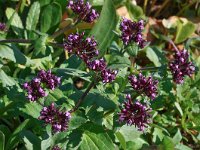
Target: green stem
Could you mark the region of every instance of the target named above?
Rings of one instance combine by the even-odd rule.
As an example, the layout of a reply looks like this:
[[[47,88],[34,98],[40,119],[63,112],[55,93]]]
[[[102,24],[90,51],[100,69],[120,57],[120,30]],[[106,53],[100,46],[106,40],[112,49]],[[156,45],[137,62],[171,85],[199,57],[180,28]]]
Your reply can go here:
[[[137,70],[139,71],[143,71],[146,70],[144,71],[149,70],[147,71],[152,70],[157,70],[161,68],[162,67],[144,67]]]
[[[64,48],[63,44],[53,43],[54,42],[50,42],[47,44],[53,47],[62,48]]]
[[[33,41],[34,40],[20,39],[7,39],[5,40],[0,40],[0,43],[32,43]]]
[[[35,41],[34,40],[20,39],[8,39],[4,40],[0,40],[0,43],[22,43],[31,44]],[[54,47],[63,48],[63,44],[54,43],[52,42],[48,42],[48,46],[49,45]]]

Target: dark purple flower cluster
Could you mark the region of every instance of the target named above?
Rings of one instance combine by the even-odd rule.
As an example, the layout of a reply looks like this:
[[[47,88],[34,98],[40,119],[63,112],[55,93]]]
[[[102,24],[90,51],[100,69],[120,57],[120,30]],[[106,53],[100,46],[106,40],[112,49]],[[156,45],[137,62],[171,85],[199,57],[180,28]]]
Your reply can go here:
[[[108,83],[113,81],[116,77],[117,71],[111,70],[112,69],[107,69],[107,66],[105,61],[103,58],[99,59],[94,58],[97,57],[99,54],[99,52],[96,47],[97,47],[97,43],[94,37],[89,37],[85,39],[84,38],[84,32],[80,34],[76,33],[77,34],[70,34],[67,39],[68,40],[64,42],[64,49],[68,51],[70,53],[74,53],[77,55],[85,62],[89,69],[96,71],[101,71],[101,75],[103,82],[104,83]]]
[[[61,148],[60,147],[56,145],[56,146],[53,147],[52,150],[61,150]]]
[[[154,100],[157,94],[157,90],[158,80],[153,80],[153,78],[151,77],[145,78],[140,72],[137,78],[135,75],[130,75],[128,78],[131,85],[133,89],[139,92],[139,93],[143,93],[151,99],[153,100],[153,98]]]
[[[105,70],[106,66],[106,63],[104,59],[102,57],[101,59],[97,59],[92,61],[89,61],[87,64],[88,68],[95,71],[100,71]]]
[[[195,67],[193,63],[188,60],[189,56],[189,53],[185,49],[181,51],[176,51],[175,56],[175,60],[169,64],[169,67],[172,73],[174,82],[178,84],[182,84],[184,81],[184,76],[188,76],[191,77],[192,73],[193,75],[195,71]]]
[[[92,58],[95,56],[98,56],[99,52],[96,48],[97,44],[96,39],[95,41],[94,37],[89,37],[85,39],[84,38],[84,32],[80,33],[82,34],[75,33],[77,34],[70,34],[67,39],[64,43],[64,49],[68,51],[70,53],[74,53],[76,54],[82,59],[86,62],[87,62]]]
[[[70,0],[68,6],[69,9],[70,7],[73,11],[73,12],[77,14],[79,19],[83,20],[83,21],[91,23],[92,22],[98,18],[99,16],[99,15],[96,11],[96,10],[90,8],[92,7],[89,3],[89,2],[84,3],[84,0],[75,0],[77,1]]]
[[[56,76],[55,75],[51,73],[51,70],[47,71],[47,72],[43,70],[41,70],[38,74],[38,78],[42,79],[41,80],[41,82],[45,83],[48,88],[52,90],[54,90],[61,82],[61,78]]]
[[[29,82],[25,82],[23,85],[23,87],[26,91],[27,89],[27,98],[31,101],[35,101],[39,99],[40,98],[47,96],[47,94],[44,89],[45,87],[49,89],[54,90],[61,82],[61,78],[56,76],[51,73],[51,71],[47,71],[41,70],[40,71],[36,77]]]
[[[139,47],[142,48],[145,46],[145,42],[146,42],[143,38],[142,31],[144,28],[144,22],[145,21],[141,20],[137,22],[132,22],[132,21],[125,18],[124,17],[120,25],[120,29],[122,33],[121,38],[124,44],[127,45],[133,41],[138,44]]]
[[[118,72],[119,71],[108,69],[104,69],[103,71],[102,69],[101,75],[103,84],[104,83],[109,83],[115,80],[116,76]]]
[[[30,101],[35,101],[40,98],[47,96],[47,93],[44,92],[46,91],[42,88],[41,83],[41,79],[39,78],[34,78],[33,80],[29,82],[25,82],[23,85],[23,88],[26,89],[28,94],[27,97]]]
[[[39,120],[43,120],[46,124],[51,124],[53,132],[59,132],[67,130],[69,121],[71,117],[71,115],[68,111],[64,112],[61,111],[57,108],[56,108],[54,103],[51,104],[51,105],[47,107],[43,107],[43,108],[40,113]]]
[[[6,24],[5,23],[1,23],[0,21],[0,31],[6,31]]]
[[[124,122],[128,125],[135,125],[140,131],[144,131],[144,130],[150,122],[150,117],[151,117],[150,113],[151,109],[149,108],[147,108],[147,106],[142,104],[138,101],[137,101],[133,103],[132,99],[129,93],[126,97],[127,101],[124,102],[123,107],[121,110],[121,112],[119,114],[119,122]]]

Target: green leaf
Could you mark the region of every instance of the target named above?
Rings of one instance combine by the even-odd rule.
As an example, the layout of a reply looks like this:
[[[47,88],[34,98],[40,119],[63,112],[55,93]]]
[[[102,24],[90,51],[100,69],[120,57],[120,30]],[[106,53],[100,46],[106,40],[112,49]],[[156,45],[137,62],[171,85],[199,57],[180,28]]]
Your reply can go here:
[[[0,46],[0,56],[1,58],[5,58],[19,64],[23,64],[23,65],[27,64],[27,65],[32,63],[30,59],[23,54],[17,47],[11,44],[3,44],[1,45]]]
[[[178,146],[177,144],[175,148],[177,149],[175,150],[193,150],[191,148],[187,146],[182,144],[178,144]]]
[[[29,30],[35,30],[38,22],[39,21],[40,9],[40,3],[38,2],[34,2],[31,7],[28,13],[28,15],[26,21],[26,29]]]
[[[41,7],[42,7],[51,3],[53,1],[51,0],[39,0]]]
[[[177,102],[174,103],[179,112],[181,116],[183,116],[183,112],[181,107],[179,103]]]
[[[22,131],[27,128],[31,125],[31,121],[28,119],[26,120],[17,127],[17,128],[13,133],[8,140],[7,144],[6,145],[6,150],[10,150],[14,148],[18,143],[20,139],[19,140],[19,135],[21,132]]]
[[[104,116],[103,120],[102,124],[103,123],[104,126],[105,124],[105,127],[111,130],[113,129],[113,120],[114,114],[112,113],[110,114],[106,114],[106,116]]]
[[[23,141],[25,144],[25,146],[27,150],[37,150],[41,149],[41,140],[35,135],[31,132],[27,130],[23,131],[20,133],[20,139],[21,137]]]
[[[124,137],[120,132],[116,132],[115,134],[121,145],[124,150],[126,149],[126,142]]]
[[[93,7],[94,6],[102,6],[104,4],[104,0],[89,0]]]
[[[80,145],[80,150],[115,150],[115,149],[114,145],[112,141],[108,135],[107,133],[100,133],[96,134],[88,131],[85,131],[83,135],[82,141]]]
[[[169,138],[171,137],[165,136],[162,142],[162,149],[165,150],[174,150],[175,146],[174,147],[173,139]]]
[[[49,48],[48,50],[46,44],[48,36],[49,35],[44,35],[42,36],[38,39],[36,41],[34,45],[34,46],[33,58],[37,57],[35,58],[41,58],[47,56],[51,53],[51,51]]]
[[[66,75],[68,75],[81,78],[82,79],[88,81],[90,81],[90,78],[87,72],[71,68],[69,68],[61,69],[57,68],[52,69],[57,72],[56,73],[60,76],[66,77]]]
[[[127,1],[126,6],[128,10],[129,14],[132,19],[141,19],[144,15],[142,8],[139,6],[134,5],[131,1]]]
[[[178,129],[176,134],[174,135],[173,140],[173,141],[176,146],[179,142],[180,144],[181,139],[182,141],[182,136],[179,129]]]
[[[29,102],[31,103],[26,103],[24,107],[19,109],[26,114],[30,115],[32,117],[37,119],[40,115],[40,111],[42,110],[42,106],[37,103],[35,103]]]
[[[127,147],[127,149],[125,150],[139,150],[143,149],[143,147],[142,149],[143,145],[149,145],[147,142],[140,138],[138,138],[133,141],[129,141],[126,143]]]
[[[4,133],[0,131],[0,150],[4,150],[5,144],[5,137]]]
[[[0,71],[0,80],[2,83],[4,88],[5,87],[14,86],[16,83],[14,79],[8,76],[7,75],[1,68]]]
[[[107,49],[110,45],[113,40],[113,39],[115,35],[113,31],[116,27],[118,22],[118,18],[117,17],[115,8],[113,4],[112,0],[105,0],[100,16],[99,20],[98,21],[93,28],[90,34],[94,36],[99,43],[98,47],[100,51],[100,56],[98,57],[102,57],[105,53]]]
[[[153,141],[154,143],[158,143],[163,140],[163,139],[165,135],[163,134],[163,130],[155,127],[153,133]]]
[[[146,55],[149,59],[149,60],[153,62],[156,67],[162,66],[161,65],[161,64],[157,55],[152,48],[148,47],[146,50]]]
[[[127,141],[133,141],[138,138],[139,138],[142,133],[143,132],[139,132],[134,126],[131,126],[123,125],[120,129],[119,131],[124,137],[127,143]]]
[[[86,118],[85,118],[81,116],[79,116],[76,114],[75,116],[74,114],[70,120],[69,126],[69,130],[73,130],[79,127],[83,124],[87,122]]]
[[[195,29],[195,25],[191,22],[189,21],[185,23],[180,23],[182,22],[178,21],[177,31],[175,41],[175,43],[180,43],[184,41],[190,36],[194,33]]]
[[[50,4],[46,6],[45,7],[43,10],[41,17],[41,22],[40,20],[41,24],[41,32],[47,33],[46,32],[53,28],[56,28],[60,22],[61,21],[62,13],[62,9],[60,5],[60,4],[53,2],[55,3]]]
[[[128,67],[131,65],[130,59],[128,57],[116,55],[111,54],[110,56],[111,56],[108,63],[108,66],[112,68],[112,69],[116,69]]]
[[[4,125],[0,125],[0,131],[3,132],[4,136],[5,134],[5,140],[6,142],[11,134],[11,132],[8,126]]]
[[[130,44],[132,45],[128,45],[125,50],[126,50],[129,55],[133,57],[137,56],[139,48],[137,44]]]
[[[92,89],[85,99],[84,103],[80,106],[87,108],[86,107],[94,105],[95,105],[97,109],[98,108],[100,107],[104,109],[102,110],[108,110],[115,109],[116,107],[116,105],[113,99],[111,99],[106,95],[101,93],[97,90],[96,89]],[[78,100],[82,93],[78,93],[76,92],[75,94],[71,95],[71,99],[73,99],[77,101]],[[95,118],[95,114],[93,114],[94,116]]]
[[[23,37],[23,30],[24,28],[21,20],[19,16],[15,10],[11,8],[7,8],[6,11],[6,15],[8,20],[11,19],[12,19],[11,22],[11,26],[16,35],[20,36],[18,37]],[[14,17],[13,15],[14,13]],[[14,18],[11,18],[12,17]]]

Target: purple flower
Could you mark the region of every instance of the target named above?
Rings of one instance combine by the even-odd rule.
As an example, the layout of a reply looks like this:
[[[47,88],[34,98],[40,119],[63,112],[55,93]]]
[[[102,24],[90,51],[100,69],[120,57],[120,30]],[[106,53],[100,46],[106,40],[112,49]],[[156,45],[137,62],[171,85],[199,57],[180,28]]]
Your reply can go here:
[[[0,21],[0,31],[6,31],[6,24],[5,23],[1,23]]]
[[[99,54],[99,52],[96,48],[97,44],[96,39],[95,41],[94,37],[89,37],[85,39],[84,38],[84,32],[80,33],[82,34],[75,33],[77,34],[70,34],[67,39],[64,43],[64,49],[68,51],[70,53],[75,53],[77,55],[87,63],[91,59]]]
[[[61,148],[60,147],[56,145],[56,146],[53,147],[52,150],[61,150]]]
[[[25,82],[23,85],[23,87],[26,91],[27,89],[27,98],[31,101],[35,101],[39,99],[40,98],[47,96],[47,94],[44,89],[47,88],[53,90],[61,83],[61,78],[56,76],[51,73],[51,71],[47,71],[47,72],[43,70],[40,70],[36,78],[33,79],[29,82]]]
[[[27,89],[27,98],[31,101],[35,101],[40,98],[47,96],[47,92],[46,94],[45,91],[41,86],[41,79],[37,78],[35,78],[30,82],[25,82],[23,85],[23,87],[26,91]]]
[[[126,97],[127,101],[125,101],[123,105],[120,113],[119,114],[119,122],[124,122],[128,125],[135,125],[135,127],[137,127],[139,131],[144,131],[144,130],[150,122],[150,119],[151,115],[149,114],[151,110],[150,108],[147,108],[147,106],[142,104],[138,101],[136,100],[133,104],[133,102],[129,93]]]
[[[175,60],[169,63],[169,67],[172,73],[174,82],[178,84],[182,84],[184,81],[184,76],[188,76],[191,77],[195,72],[195,67],[193,63],[189,61],[189,53],[185,49],[181,51],[176,51],[175,56]]]
[[[70,7],[73,11],[73,12],[77,14],[79,19],[83,20],[83,21],[91,23],[92,22],[98,18],[99,16],[99,15],[96,11],[96,10],[90,8],[92,7],[89,3],[89,2],[84,3],[84,0],[78,0],[74,1],[70,0],[68,6],[69,9]]]
[[[89,62],[87,64],[88,68],[95,71],[101,71],[105,69],[106,67],[106,63],[104,59],[102,57],[101,59],[97,59]]]
[[[47,107],[43,107],[43,108],[40,113],[39,120],[43,120],[45,123],[46,124],[51,124],[53,132],[59,132],[67,130],[69,121],[71,117],[71,115],[68,111],[64,112],[61,111],[57,108],[56,108],[54,103],[51,104],[51,105]]]
[[[130,75],[128,78],[131,85],[134,90],[140,93],[143,93],[151,99],[153,100],[153,98],[154,100],[157,94],[157,90],[158,80],[153,80],[153,78],[151,77],[145,78],[140,72],[139,75],[137,77],[134,75]]]
[[[144,28],[144,22],[145,21],[141,20],[138,22],[132,22],[132,21],[125,18],[124,17],[120,25],[120,29],[122,33],[121,38],[124,44],[127,45],[131,43],[132,42],[138,43],[136,44],[141,48],[143,48],[145,46],[145,42],[146,42],[143,38],[142,31]]]
[[[61,78],[56,76],[52,74],[50,70],[46,72],[44,70],[40,70],[37,76],[37,77],[41,79],[41,82],[45,83],[48,88],[52,90],[54,90],[61,82]]]
[[[108,69],[104,69],[103,71],[102,69],[101,75],[103,84],[104,83],[109,83],[115,80],[116,76],[118,72],[119,71]]]

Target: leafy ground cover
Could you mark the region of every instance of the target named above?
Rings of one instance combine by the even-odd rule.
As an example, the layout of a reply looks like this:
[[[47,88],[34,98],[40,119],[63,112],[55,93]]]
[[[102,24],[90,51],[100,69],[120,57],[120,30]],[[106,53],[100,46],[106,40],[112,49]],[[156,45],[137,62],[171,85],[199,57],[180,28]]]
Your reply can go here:
[[[76,149],[85,150],[137,150],[141,149],[146,150],[185,150],[200,149],[200,75],[199,71],[200,63],[200,4],[198,0],[104,0],[75,1],[57,0],[2,0],[0,12],[0,150],[24,149],[31,150],[45,150],[49,149],[58,150],[72,150]]]

